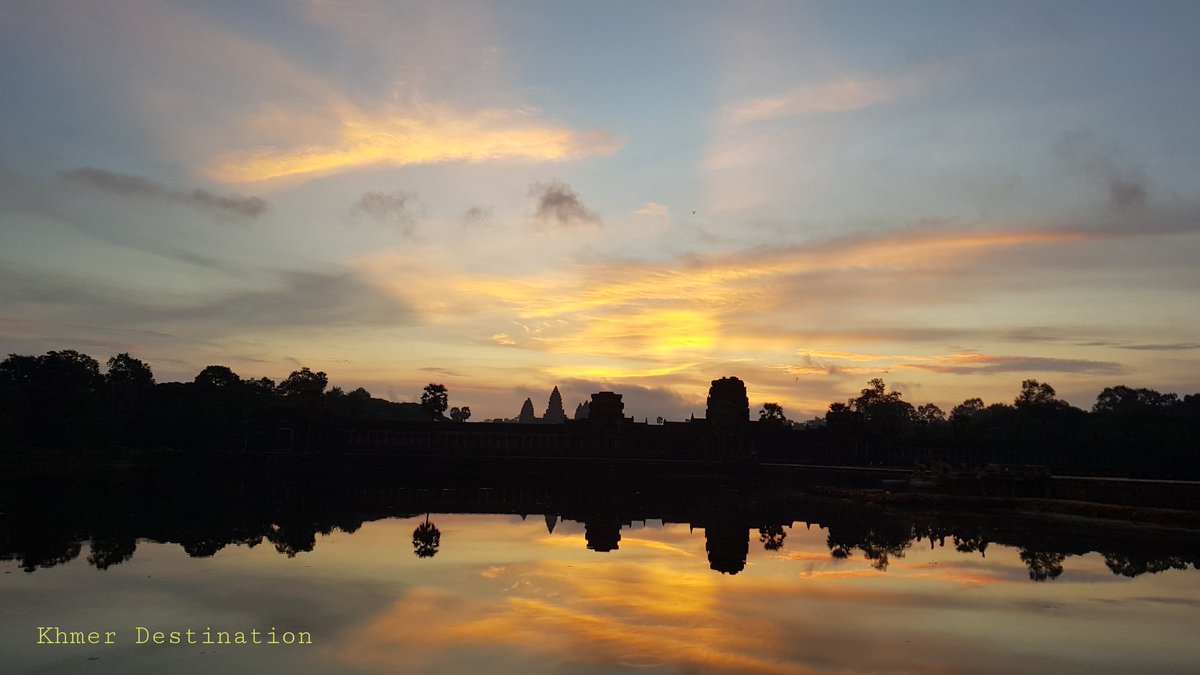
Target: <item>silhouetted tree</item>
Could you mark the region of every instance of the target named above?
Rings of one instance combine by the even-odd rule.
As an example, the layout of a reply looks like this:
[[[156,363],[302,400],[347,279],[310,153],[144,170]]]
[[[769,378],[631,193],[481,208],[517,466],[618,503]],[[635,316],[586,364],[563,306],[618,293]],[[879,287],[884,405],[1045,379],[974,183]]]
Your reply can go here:
[[[108,359],[105,380],[105,403],[108,432],[107,442],[131,446],[146,445],[149,441],[149,427],[146,411],[154,390],[154,377],[149,366],[125,352]]]
[[[1047,383],[1042,383],[1035,379],[1022,380],[1021,391],[1015,399],[1013,405],[1018,409],[1024,409],[1038,407],[1048,407],[1065,405],[1064,403],[1056,398],[1056,390]]]
[[[429,514],[427,514],[425,522],[421,524],[414,530],[412,541],[415,555],[420,558],[427,558],[432,557],[437,554],[440,546],[440,530],[433,524],[429,522]]]
[[[293,372],[277,386],[277,392],[281,397],[307,402],[314,402],[319,399],[328,384],[328,377],[323,371],[313,372],[307,367],[303,367],[299,370]]]
[[[926,403],[916,408],[915,415],[915,420],[920,424],[927,426],[941,423],[945,421],[945,415],[941,408],[932,403]]]
[[[127,353],[122,353],[108,359],[105,379],[110,388],[133,389],[146,390],[154,385],[154,377],[150,367],[140,360]]]
[[[783,407],[779,404],[775,402],[765,402],[759,412],[759,421],[783,424],[787,422],[787,418],[785,416]]]
[[[450,410],[450,417],[452,421],[459,422],[465,422],[471,417],[471,411],[468,405],[461,407],[455,407]]]
[[[201,370],[194,379],[194,383],[203,387],[218,389],[233,389],[239,386],[242,382],[240,378],[228,367],[220,365],[210,365]]]
[[[956,406],[952,409],[949,417],[949,421],[956,424],[964,423],[974,418],[978,413],[982,412],[985,408],[984,402],[979,398],[971,398]]]
[[[443,384],[431,383],[426,385],[421,396],[420,404],[425,411],[433,418],[438,420],[443,419],[448,406],[448,393],[447,389]]]
[[[1124,413],[1128,414],[1168,409],[1180,404],[1177,394],[1162,394],[1155,390],[1143,388],[1135,389],[1123,385],[1105,388],[1098,396],[1092,412],[1101,413]]]

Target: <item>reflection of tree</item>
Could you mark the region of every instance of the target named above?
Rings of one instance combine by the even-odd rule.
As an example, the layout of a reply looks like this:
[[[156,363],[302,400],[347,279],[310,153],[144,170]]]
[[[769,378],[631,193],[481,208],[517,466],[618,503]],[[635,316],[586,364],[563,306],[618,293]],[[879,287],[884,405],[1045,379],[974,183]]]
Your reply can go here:
[[[429,514],[427,514],[425,522],[421,524],[414,530],[412,542],[414,550],[414,554],[420,558],[427,558],[432,557],[437,554],[440,544],[440,530],[433,524],[429,522]]]
[[[778,551],[783,547],[785,539],[787,535],[784,531],[782,525],[769,525],[759,528],[759,539],[766,551]]]
[[[1043,581],[1056,578],[1062,574],[1063,568],[1062,564],[1066,556],[1062,553],[1039,551],[1022,548],[1019,553],[1019,557],[1027,565],[1030,578],[1035,581]]]
[[[970,553],[978,551],[982,557],[986,557],[986,550],[989,544],[986,535],[978,534],[974,534],[969,536],[954,535],[953,538],[956,550],[962,553]]]
[[[1138,555],[1127,555],[1105,554],[1105,563],[1114,574],[1132,578],[1145,573],[1156,573],[1170,569],[1186,570],[1188,566],[1187,560],[1181,557],[1173,556],[1162,558],[1150,558]]]
[[[117,536],[115,537],[92,537],[90,544],[90,552],[87,558],[88,562],[100,570],[104,570],[113,565],[119,564],[130,559],[136,550],[137,543],[135,538],[126,536]]]
[[[904,523],[885,518],[874,523],[858,520],[847,520],[838,527],[830,527],[827,543],[830,549],[832,558],[845,560],[851,556],[854,548],[860,549],[876,570],[886,571],[892,558],[903,558],[912,541],[912,526]]]
[[[77,542],[64,541],[62,542],[36,541],[31,543],[23,554],[11,557],[19,558],[22,569],[26,572],[32,572],[39,568],[47,568],[72,561],[81,553],[81,544]]]
[[[272,524],[265,537],[274,544],[277,551],[291,558],[302,552],[311,552],[315,546],[315,532],[311,525],[285,521],[280,523]]]

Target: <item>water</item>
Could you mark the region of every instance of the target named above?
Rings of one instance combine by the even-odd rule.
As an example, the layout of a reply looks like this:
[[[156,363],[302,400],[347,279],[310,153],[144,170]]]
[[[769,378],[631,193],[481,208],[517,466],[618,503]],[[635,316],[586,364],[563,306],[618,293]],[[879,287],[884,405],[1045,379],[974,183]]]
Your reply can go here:
[[[544,494],[503,499],[486,490],[444,496],[423,491],[385,496],[393,507],[327,512],[292,501],[284,516],[250,515],[243,503],[187,520],[184,506],[170,518],[128,515],[129,529],[83,525],[83,541],[60,534],[72,530],[57,518],[7,533],[0,570],[0,672],[169,672],[556,673],[665,672],[807,673],[892,672],[1185,673],[1200,670],[1200,576],[1195,533],[1014,514],[897,514],[841,500],[772,501],[762,496],[717,499],[689,514],[641,495],[594,495],[544,513],[504,514],[528,501],[553,501]],[[187,630],[217,632],[310,635],[312,644],[136,644],[153,631],[178,632],[185,643]],[[112,645],[38,645],[38,626],[114,634]],[[407,510],[408,501],[494,503],[493,513],[419,513]],[[685,522],[635,519],[638,509]],[[29,537],[60,527],[52,546]],[[440,537],[413,542],[419,527]]]

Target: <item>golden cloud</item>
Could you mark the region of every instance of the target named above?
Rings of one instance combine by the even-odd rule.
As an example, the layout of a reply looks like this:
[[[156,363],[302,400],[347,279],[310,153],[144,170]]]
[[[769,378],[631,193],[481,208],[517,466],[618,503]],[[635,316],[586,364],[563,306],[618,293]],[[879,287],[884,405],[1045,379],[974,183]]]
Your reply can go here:
[[[372,114],[343,103],[333,110],[331,125],[335,131],[333,143],[264,147],[222,155],[211,162],[206,172],[211,179],[226,183],[248,183],[300,177],[315,177],[373,165],[399,166],[454,161],[479,162],[506,160],[561,161],[590,155],[615,153],[624,142],[605,132],[583,132],[539,119],[534,111],[526,109],[489,109],[467,115],[446,105],[421,105],[388,114]],[[272,124],[287,126],[287,119],[273,113]]]
[[[986,262],[1023,250],[1074,243],[1087,236],[1078,232],[1037,230],[989,231],[937,229],[857,237],[763,251],[653,263],[576,263],[564,269],[513,278],[445,268],[422,273],[432,263],[394,254],[376,255],[358,262],[367,277],[401,297],[428,321],[442,324],[470,318],[472,324],[490,326],[478,342],[552,353],[558,357],[545,373],[551,377],[614,381],[677,376],[673,384],[690,388],[707,385],[704,369],[737,362],[747,368],[757,364],[782,376],[874,373],[901,364],[914,368],[998,368],[999,362],[984,363],[980,355],[920,356],[862,353],[829,349],[820,342],[805,350],[801,318],[814,316],[809,307],[829,307],[832,293],[869,293],[914,302],[930,301],[907,292],[904,281],[910,277],[922,283],[954,279]],[[774,316],[770,324],[746,323],[746,317]],[[807,356],[802,362],[789,362],[797,352]]]

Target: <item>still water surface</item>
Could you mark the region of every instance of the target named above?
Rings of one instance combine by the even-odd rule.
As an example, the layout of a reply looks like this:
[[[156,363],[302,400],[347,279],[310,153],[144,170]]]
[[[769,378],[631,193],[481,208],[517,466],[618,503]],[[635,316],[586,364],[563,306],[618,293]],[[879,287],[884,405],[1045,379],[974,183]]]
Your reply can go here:
[[[1200,670],[1200,574],[1190,565],[1126,577],[1111,556],[1036,554],[1022,548],[925,537],[879,550],[835,543],[828,529],[798,521],[772,531],[746,530],[745,563],[736,574],[723,573],[722,544],[700,527],[651,520],[625,523],[616,537],[555,516],[432,514],[422,516],[368,521],[349,534],[336,528],[316,538],[312,550],[283,555],[268,540],[256,546],[227,545],[208,557],[190,557],[180,545],[138,540],[133,557],[102,570],[88,563],[88,543],[73,560],[25,573],[18,561],[0,561],[0,668],[1,672],[348,672],[375,673],[543,672],[602,673],[627,671],[777,673],[907,672],[1184,673]],[[310,632],[313,645],[138,645],[138,626],[151,631],[219,631]],[[112,645],[37,645],[39,625],[115,634]],[[419,528],[441,534],[435,543],[428,534],[413,542]]]

